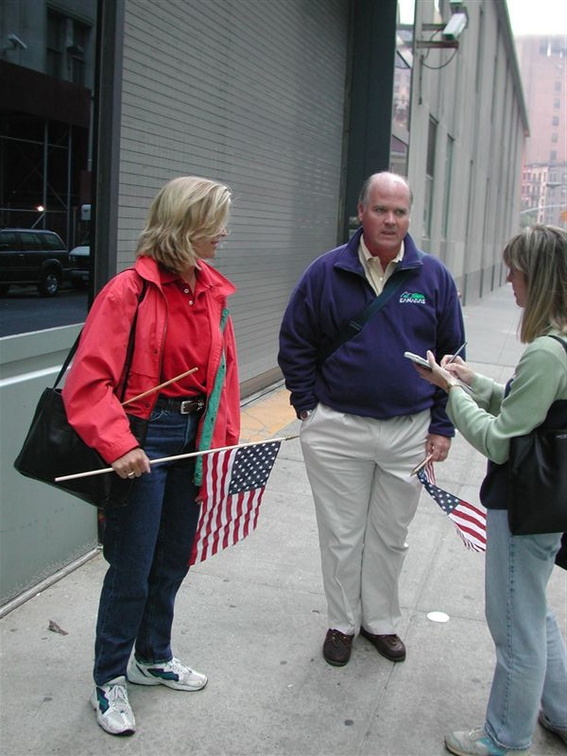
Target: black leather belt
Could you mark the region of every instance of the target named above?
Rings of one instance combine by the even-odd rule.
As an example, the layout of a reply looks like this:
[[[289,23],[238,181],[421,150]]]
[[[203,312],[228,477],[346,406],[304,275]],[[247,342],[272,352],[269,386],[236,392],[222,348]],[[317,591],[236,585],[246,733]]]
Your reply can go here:
[[[185,399],[181,398],[167,397],[159,395],[154,409],[161,409],[173,412],[177,412],[184,415],[200,412],[205,408],[205,396],[195,396]]]

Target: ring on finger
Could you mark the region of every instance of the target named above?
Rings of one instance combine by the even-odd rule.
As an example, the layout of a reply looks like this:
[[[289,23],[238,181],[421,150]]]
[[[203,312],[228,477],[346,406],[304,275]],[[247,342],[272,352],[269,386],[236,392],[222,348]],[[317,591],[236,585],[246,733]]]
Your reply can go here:
[[[127,475],[128,478],[132,478],[135,477],[135,473],[134,471],[130,471]]]

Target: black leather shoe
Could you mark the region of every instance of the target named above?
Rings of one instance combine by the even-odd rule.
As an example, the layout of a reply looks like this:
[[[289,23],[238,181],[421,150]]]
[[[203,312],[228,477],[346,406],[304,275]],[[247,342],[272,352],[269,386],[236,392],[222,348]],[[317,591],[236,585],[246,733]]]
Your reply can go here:
[[[371,642],[380,654],[394,662],[399,662],[405,660],[406,656],[406,648],[400,637],[394,634],[379,635],[370,633],[361,626],[360,634]]]
[[[347,635],[335,629],[328,629],[323,646],[323,656],[328,663],[334,666],[343,666],[347,664],[351,655],[351,649],[354,635]]]

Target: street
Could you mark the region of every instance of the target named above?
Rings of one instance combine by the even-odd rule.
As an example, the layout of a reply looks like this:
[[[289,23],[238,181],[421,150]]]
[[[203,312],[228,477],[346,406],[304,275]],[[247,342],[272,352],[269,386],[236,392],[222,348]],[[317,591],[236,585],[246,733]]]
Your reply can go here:
[[[53,298],[41,297],[34,286],[22,287],[14,285],[6,296],[0,298],[0,337],[24,333],[83,322],[86,316],[87,308],[87,290],[76,290],[66,286]]]

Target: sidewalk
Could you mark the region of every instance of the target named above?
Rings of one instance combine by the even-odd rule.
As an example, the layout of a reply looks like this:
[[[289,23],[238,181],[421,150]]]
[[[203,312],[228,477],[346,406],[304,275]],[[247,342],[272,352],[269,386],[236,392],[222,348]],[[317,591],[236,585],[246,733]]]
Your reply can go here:
[[[1,689],[0,751],[5,756],[68,756],[129,754],[147,756],[443,756],[443,733],[482,723],[495,658],[483,611],[483,555],[465,550],[451,522],[425,492],[409,536],[410,547],[401,582],[403,617],[398,631],[408,646],[407,661],[396,665],[379,656],[366,639],[356,638],[351,661],[345,668],[331,668],[322,658],[321,647],[327,627],[314,512],[298,440],[284,442],[267,488],[257,530],[245,541],[192,569],[179,594],[173,642],[176,655],[209,675],[209,685],[199,694],[130,685],[130,697],[139,727],[131,739],[107,736],[97,725],[90,704],[93,633],[99,591],[106,564],[100,555],[0,619]],[[465,309],[469,361],[479,370],[500,379],[509,377],[523,347],[515,339],[519,314],[508,286]],[[243,436],[248,441],[295,433],[299,430],[283,387],[243,407]],[[435,468],[440,486],[475,504],[486,461],[457,436],[448,461]],[[567,624],[567,572],[555,568],[548,594],[565,632]],[[531,754],[551,756],[565,752],[558,739],[538,727]],[[450,617],[445,624],[429,620],[428,613],[440,610]],[[48,630],[51,620],[68,634]]]

